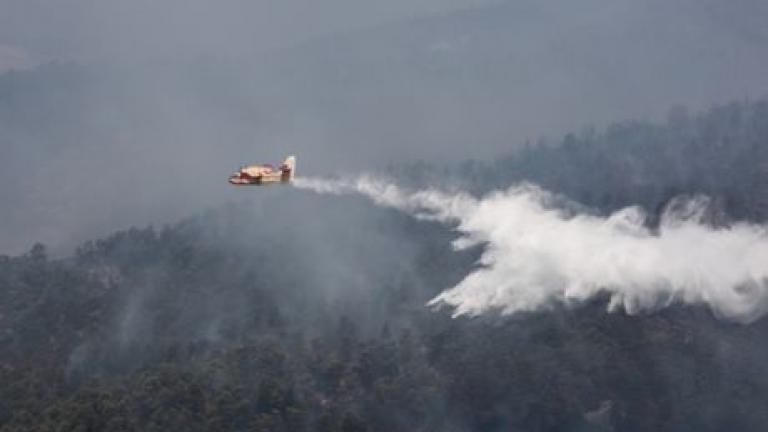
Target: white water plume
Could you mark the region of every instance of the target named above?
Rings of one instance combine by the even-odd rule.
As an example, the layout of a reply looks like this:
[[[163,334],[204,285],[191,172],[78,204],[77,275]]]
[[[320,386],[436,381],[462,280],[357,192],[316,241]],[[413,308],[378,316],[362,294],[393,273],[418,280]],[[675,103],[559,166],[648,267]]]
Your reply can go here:
[[[493,310],[506,314],[544,309],[559,304],[579,303],[601,294],[609,296],[609,310],[623,309],[630,313],[655,309],[675,303],[707,304],[717,316],[744,322],[754,321],[766,311],[768,304],[768,236],[764,226],[736,222],[728,227],[714,228],[701,223],[707,203],[705,198],[674,201],[663,215],[659,228],[653,231],[645,226],[645,213],[639,207],[629,207],[604,217],[569,211],[555,204],[557,196],[527,183],[490,193],[478,199],[464,193],[448,193],[435,190],[406,191],[393,184],[367,177],[352,180],[296,179],[296,187],[321,193],[365,195],[378,205],[395,208],[415,216],[453,225],[462,236],[453,245],[458,249],[479,245],[485,246],[478,266],[455,287],[446,290],[428,303],[433,306],[451,306],[455,315],[476,315]]]

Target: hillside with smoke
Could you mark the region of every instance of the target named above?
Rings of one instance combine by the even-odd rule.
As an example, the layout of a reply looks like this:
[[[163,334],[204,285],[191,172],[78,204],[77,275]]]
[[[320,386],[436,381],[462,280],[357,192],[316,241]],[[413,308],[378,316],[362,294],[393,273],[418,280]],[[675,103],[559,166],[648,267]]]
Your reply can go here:
[[[768,59],[768,3],[764,0],[386,0],[220,0],[0,0],[0,432],[707,432],[768,430]],[[289,154],[297,156],[299,171],[268,166]]]
[[[370,176],[298,177],[293,187],[242,189],[240,198],[163,227],[130,228],[82,244],[67,258],[55,258],[39,243],[23,254],[0,258],[0,431],[82,430],[305,431],[676,431],[765,430],[768,381],[765,308],[766,190],[759,186],[765,178],[768,101],[732,103],[689,116],[673,115],[667,123],[616,124],[603,131],[566,136],[557,144],[540,143],[492,162],[466,161],[455,167],[423,163],[393,167]],[[678,165],[682,157],[686,170],[657,170]]]

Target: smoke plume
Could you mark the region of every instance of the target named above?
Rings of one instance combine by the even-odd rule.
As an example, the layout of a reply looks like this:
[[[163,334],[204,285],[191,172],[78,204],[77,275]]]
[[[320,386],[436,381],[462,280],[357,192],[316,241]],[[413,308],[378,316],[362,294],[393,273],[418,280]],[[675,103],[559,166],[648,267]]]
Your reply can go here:
[[[607,295],[609,311],[624,310],[629,314],[652,310],[678,303],[707,305],[718,317],[749,323],[764,314],[768,303],[768,240],[765,227],[746,223],[738,223],[716,228],[703,223],[709,201],[703,197],[673,200],[663,214],[657,229],[647,227],[645,211],[638,207],[627,207],[608,216],[597,216],[579,209],[577,205],[531,184],[521,184],[477,198],[463,192],[451,193],[435,190],[408,191],[388,182],[369,177],[361,177],[353,180],[296,179],[295,186],[319,193],[364,195],[380,206],[395,208],[419,218],[438,221],[455,228],[461,235],[454,243],[456,250],[481,245],[484,249],[477,267],[455,286],[443,292],[430,301],[428,305],[452,307],[455,316],[474,316],[490,311],[511,314],[580,303],[600,295]]]

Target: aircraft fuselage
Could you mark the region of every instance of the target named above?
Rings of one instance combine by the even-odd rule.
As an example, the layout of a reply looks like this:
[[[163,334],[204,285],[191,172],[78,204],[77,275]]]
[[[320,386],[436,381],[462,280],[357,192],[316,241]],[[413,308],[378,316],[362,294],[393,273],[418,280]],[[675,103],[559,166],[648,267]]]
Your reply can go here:
[[[229,183],[233,185],[262,185],[286,183],[290,183],[295,173],[295,156],[289,156],[280,166],[279,168],[275,168],[271,165],[267,164],[259,165],[251,165],[243,166],[229,177]]]

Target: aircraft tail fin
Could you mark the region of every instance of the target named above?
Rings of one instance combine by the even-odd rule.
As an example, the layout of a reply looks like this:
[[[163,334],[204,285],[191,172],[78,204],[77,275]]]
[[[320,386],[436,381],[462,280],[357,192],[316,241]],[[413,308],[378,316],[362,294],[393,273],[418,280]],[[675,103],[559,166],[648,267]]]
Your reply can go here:
[[[296,157],[290,154],[285,160],[282,166],[285,174],[287,174],[288,180],[292,180],[295,176],[296,164]]]

